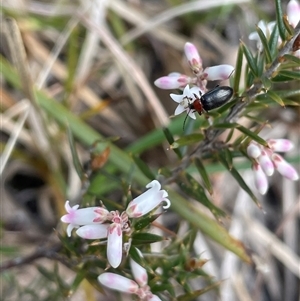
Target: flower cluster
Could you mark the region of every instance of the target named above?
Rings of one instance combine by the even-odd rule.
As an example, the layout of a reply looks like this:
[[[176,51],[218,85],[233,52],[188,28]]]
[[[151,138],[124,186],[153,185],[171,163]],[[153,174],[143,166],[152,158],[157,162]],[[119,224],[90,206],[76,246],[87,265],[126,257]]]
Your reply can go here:
[[[298,1],[294,0],[290,0],[287,6],[287,11],[286,9],[289,23],[294,29],[300,20],[300,4]],[[267,23],[265,21],[261,20],[262,21],[259,21],[257,26],[259,27],[267,38],[269,38],[272,32],[274,27],[277,23],[274,21]],[[259,51],[262,51],[263,47],[262,43],[259,36],[257,32],[252,32],[249,36],[250,41],[251,40],[256,40],[257,42],[257,47]],[[300,56],[300,51],[296,51],[295,56]],[[281,43],[281,39],[279,37],[278,43]]]
[[[168,198],[168,194],[165,190],[161,190],[161,186],[158,181],[154,180],[145,187],[149,189],[129,203],[126,210],[120,214],[119,211],[109,211],[102,207],[93,207],[78,209],[80,205],[76,205],[70,208],[69,201],[66,202],[65,206],[67,214],[61,217],[61,221],[69,224],[67,228],[67,233],[70,238],[73,229],[78,228],[75,233],[79,236],[86,239],[102,239],[107,238],[107,255],[108,261],[112,267],[116,268],[121,264],[123,249],[123,232],[129,233],[131,231],[130,227],[129,218],[137,218],[147,214],[163,202],[167,204],[162,208],[166,209],[170,206],[170,202]]]
[[[146,270],[136,262],[130,258],[130,262],[131,270],[133,274],[135,281],[132,280],[117,274],[111,273],[103,273],[98,277],[98,281],[103,285],[111,289],[130,294],[134,294],[138,296],[140,300],[147,301],[161,301],[161,299],[157,296],[152,293],[148,284],[148,276]]]
[[[289,179],[294,181],[300,179],[295,169],[279,155],[274,152],[286,152],[290,151],[293,147],[292,141],[285,139],[271,139],[267,141],[269,147],[264,147],[260,145],[253,141],[248,145],[247,150],[249,157],[253,158],[254,162],[252,168],[254,172],[255,178],[255,184],[258,190],[261,194],[265,194],[268,189],[268,181],[267,176],[272,176],[276,168],[280,174]]]
[[[179,104],[175,111],[175,116],[185,111],[186,111],[191,118],[196,119],[195,114],[190,110],[190,106],[196,99],[200,99],[201,95],[207,92],[207,81],[224,80],[228,79],[234,71],[234,67],[226,64],[203,68],[202,61],[197,49],[194,44],[187,42],[184,47],[184,51],[191,69],[194,75],[193,77],[175,72],[163,77],[157,79],[154,83],[156,86],[162,89],[184,89],[182,95],[170,94],[172,99]]]

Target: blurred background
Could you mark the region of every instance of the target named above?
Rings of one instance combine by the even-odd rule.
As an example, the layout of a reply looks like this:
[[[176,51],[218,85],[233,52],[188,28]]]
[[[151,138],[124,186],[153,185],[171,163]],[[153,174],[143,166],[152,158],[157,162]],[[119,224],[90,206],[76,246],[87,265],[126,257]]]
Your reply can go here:
[[[178,165],[178,159],[170,149],[161,129],[167,125],[174,135],[182,135],[183,116],[172,117],[176,106],[168,94],[175,92],[160,90],[153,85],[154,80],[174,71],[192,75],[183,52],[183,46],[188,41],[197,45],[204,67],[225,64],[235,65],[240,39],[255,51],[257,42],[248,40],[248,35],[255,30],[255,25],[262,19],[269,21],[276,19],[274,2],[270,0],[260,1],[235,0],[223,1],[189,1],[123,0],[48,1],[2,0],[1,7],[1,179],[1,263],[10,263],[0,275],[0,300],[116,300],[112,297],[105,297],[86,281],[70,298],[66,294],[76,274],[67,265],[54,255],[60,247],[57,231],[61,231],[60,217],[64,214],[64,205],[66,198],[78,203],[83,192],[87,189],[75,169],[64,117],[66,113],[74,115],[74,128],[78,118],[102,136],[103,141],[109,140],[122,150],[138,154],[147,165],[155,170],[166,166],[170,168]],[[299,296],[299,214],[300,210],[299,183],[288,181],[278,174],[270,178],[270,189],[264,197],[259,197],[264,211],[258,209],[228,173],[215,164],[210,175],[215,189],[214,202],[232,216],[223,223],[236,238],[243,240],[256,257],[256,267],[243,265],[237,257],[200,235],[198,254],[204,252],[210,260],[207,271],[223,282],[218,294],[205,294],[196,300],[230,300],[297,301]],[[290,160],[299,171],[299,107],[269,106],[257,113],[272,125],[261,132],[263,138],[286,138],[293,141],[295,148],[289,154]],[[89,163],[93,155],[93,145],[82,128],[78,127],[76,147],[81,164],[89,172]],[[97,182],[90,189],[100,198],[120,199],[122,195],[122,189],[96,186]],[[246,182],[255,190],[249,161],[241,160],[238,166]],[[166,220],[166,228],[180,222],[177,216],[171,213]],[[97,168],[102,168],[109,155],[107,150],[98,159]],[[13,25],[3,25],[6,17],[14,18],[22,36]],[[31,253],[36,257],[27,264],[18,263],[19,258],[27,258]],[[43,92],[43,97],[34,93],[33,87]],[[249,120],[240,120],[241,125],[249,126]],[[53,106],[48,97],[63,106]],[[131,297],[121,297],[117,300],[131,300]],[[43,251],[50,245],[49,255]],[[288,1],[282,1],[283,11]],[[213,88],[217,83],[212,82],[208,87]],[[100,176],[110,178],[104,171]],[[57,269],[61,278],[55,277]],[[221,85],[230,85],[225,80]]]

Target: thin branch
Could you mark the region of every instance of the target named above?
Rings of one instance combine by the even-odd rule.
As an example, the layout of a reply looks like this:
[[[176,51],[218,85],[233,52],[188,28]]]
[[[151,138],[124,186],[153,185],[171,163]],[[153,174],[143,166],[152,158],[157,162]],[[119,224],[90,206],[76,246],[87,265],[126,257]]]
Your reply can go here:
[[[178,174],[187,168],[194,158],[198,157],[203,157],[207,152],[215,150],[216,148],[215,146],[216,140],[224,131],[224,129],[214,129],[213,127],[206,130],[206,137],[196,148],[192,153],[183,159],[180,165],[172,171],[172,177],[165,180],[163,184],[171,183],[177,178]],[[250,89],[244,93],[243,101],[240,101],[232,107],[226,118],[225,117],[224,122],[231,123],[235,122],[240,116],[243,111],[255,98],[259,94],[263,87],[263,82],[256,82]],[[281,63],[281,58],[286,54],[290,53],[292,50],[294,42],[300,33],[300,21],[295,29],[294,35],[285,45],[279,52],[276,58],[263,74],[262,77],[268,78],[270,79]]]

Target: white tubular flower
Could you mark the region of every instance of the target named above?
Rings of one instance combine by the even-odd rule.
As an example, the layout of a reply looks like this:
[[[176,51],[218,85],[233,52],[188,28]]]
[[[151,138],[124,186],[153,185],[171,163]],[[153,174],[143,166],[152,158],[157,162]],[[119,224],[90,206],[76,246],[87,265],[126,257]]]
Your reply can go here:
[[[289,179],[295,181],[299,179],[299,176],[297,172],[293,167],[292,165],[291,165],[283,159],[280,155],[276,154],[273,154],[272,156],[272,160],[276,168],[280,174]]]
[[[254,163],[252,167],[253,171],[254,171],[255,185],[258,191],[263,195],[267,192],[268,188],[268,181],[267,177],[259,164]]]
[[[261,155],[261,151],[260,147],[252,142],[252,143],[249,144],[247,148],[247,152],[248,156],[255,159],[259,157]]]
[[[155,86],[156,86],[161,89],[177,89],[184,88],[187,84],[191,82],[191,78],[183,74],[177,73],[172,73],[167,76],[161,77],[154,81]]]
[[[274,172],[274,166],[272,161],[265,150],[262,150],[261,154],[258,159],[260,165],[267,176],[272,176]]]
[[[168,198],[168,194],[165,190],[161,190],[161,186],[159,182],[156,180],[151,181],[146,187],[147,188],[151,188],[136,198],[131,201],[128,205],[126,212],[127,213],[129,217],[134,218],[140,217],[148,213],[158,206],[160,203],[164,202],[168,203],[162,208],[166,209],[170,206],[170,202]]]
[[[81,237],[87,239],[102,239],[107,237],[108,233],[108,226],[109,228],[110,224],[95,224],[93,225],[87,225],[83,226],[76,230],[76,234]]]
[[[211,81],[220,80],[225,80],[229,78],[233,72],[234,71],[234,67],[230,65],[224,64],[223,65],[219,65],[211,67],[208,67],[203,71],[202,78],[204,78]]]
[[[137,263],[130,258],[130,264],[133,275],[135,281],[119,275],[111,273],[104,273],[98,276],[98,281],[103,285],[111,289],[131,294],[134,294],[138,296],[140,300],[147,301],[161,301],[161,299],[150,291],[150,287],[148,285],[148,276],[146,270]]]
[[[300,4],[299,2],[295,0],[290,0],[287,6],[287,14],[289,22],[291,25],[291,26],[295,28],[298,23],[300,19]]]
[[[200,94],[201,96],[202,92],[199,88],[195,86],[191,88],[190,88],[188,84],[184,89],[183,94],[181,95],[174,94],[170,94],[170,96],[174,101],[178,103],[178,105],[176,109],[174,114],[177,115],[181,114],[182,112],[187,111],[188,114],[190,118],[195,119],[196,119],[195,113],[194,111],[190,109],[190,106],[197,98],[200,99]]]
[[[252,142],[248,145],[247,150],[248,155],[255,160],[252,167],[254,171],[255,177],[255,184],[258,190],[261,194],[265,194],[268,188],[268,181],[266,176],[272,176],[275,169],[283,176],[291,180],[295,181],[299,179],[299,176],[296,170],[279,155],[273,152],[286,152],[292,149],[293,145],[291,141],[287,139],[269,139],[267,141],[269,147],[264,147],[260,145],[255,142]]]
[[[287,152],[293,149],[293,144],[290,140],[286,139],[271,139],[267,140],[269,146],[273,151],[278,152]]]
[[[136,294],[139,288],[138,284],[134,281],[120,275],[119,275],[112,273],[104,273],[99,276],[98,277],[98,281],[103,285],[111,289],[130,294]]]
[[[199,53],[197,49],[194,44],[187,42],[184,47],[184,51],[190,66],[193,72],[196,74],[200,71],[202,70],[202,61]]]
[[[110,264],[113,268],[117,268],[120,264],[122,260],[123,241],[122,238],[123,238],[122,231],[122,227],[120,223],[114,223],[109,226],[108,231],[107,252],[107,257]]]
[[[67,235],[70,237],[73,229],[83,225],[96,224],[102,223],[106,220],[108,212],[107,210],[101,207],[93,207],[78,209],[80,205],[76,205],[70,208],[69,201],[66,201],[65,206],[65,208],[68,213],[65,215],[61,217],[61,221],[65,223],[69,223],[68,227],[67,228]]]

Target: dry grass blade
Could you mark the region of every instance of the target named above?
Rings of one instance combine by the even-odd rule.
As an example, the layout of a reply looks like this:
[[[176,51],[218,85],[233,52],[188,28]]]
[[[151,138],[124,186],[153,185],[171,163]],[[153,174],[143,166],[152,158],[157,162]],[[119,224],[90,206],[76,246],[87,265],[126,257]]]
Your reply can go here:
[[[256,238],[256,242],[269,249],[270,252],[279,260],[295,275],[300,279],[300,258],[285,244],[281,241],[273,234],[269,230],[253,219],[252,219],[245,215],[245,220],[247,224],[247,228],[248,228],[251,235]]]
[[[106,28],[102,27],[101,28],[92,23],[84,17],[82,17],[82,22],[88,29],[96,31],[101,37],[103,42],[122,66],[123,66],[129,75],[134,78],[134,79],[141,89],[149,102],[151,106],[156,117],[154,120],[158,125],[162,126],[166,126],[169,122],[168,114],[167,114],[160,101],[155,94],[148,81],[145,75],[142,71],[139,66],[136,65],[131,57],[125,53],[120,45],[114,37],[110,33]]]
[[[152,30],[158,26],[167,22],[171,20],[176,17],[183,15],[190,12],[207,10],[213,8],[220,6],[227,5],[241,4],[249,2],[249,0],[230,0],[226,1],[218,0],[213,1],[195,1],[180,5],[167,10],[159,14],[147,21],[143,20],[143,22],[139,22],[139,26],[126,35],[123,39],[123,43],[127,43],[138,37],[143,34]],[[113,0],[112,5],[116,5],[116,2],[120,8],[121,5],[120,2],[114,1]]]

